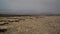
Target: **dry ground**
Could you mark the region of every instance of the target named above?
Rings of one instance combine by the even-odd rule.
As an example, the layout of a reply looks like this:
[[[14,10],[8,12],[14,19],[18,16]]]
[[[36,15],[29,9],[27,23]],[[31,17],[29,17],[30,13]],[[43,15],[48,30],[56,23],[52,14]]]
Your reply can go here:
[[[0,34],[60,34],[60,16],[15,16],[13,17],[0,17]]]

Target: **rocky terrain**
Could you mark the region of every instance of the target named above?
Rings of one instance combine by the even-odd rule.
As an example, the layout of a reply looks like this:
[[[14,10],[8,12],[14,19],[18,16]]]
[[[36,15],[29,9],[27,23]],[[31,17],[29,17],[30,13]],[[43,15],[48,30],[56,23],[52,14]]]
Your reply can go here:
[[[0,34],[60,34],[60,16],[14,16],[8,17],[10,16],[6,17],[0,17]]]

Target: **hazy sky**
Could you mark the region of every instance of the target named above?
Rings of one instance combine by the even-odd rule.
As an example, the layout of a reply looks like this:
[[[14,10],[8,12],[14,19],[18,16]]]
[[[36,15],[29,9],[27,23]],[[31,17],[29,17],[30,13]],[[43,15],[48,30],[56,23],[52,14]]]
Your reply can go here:
[[[6,11],[7,12],[9,13],[15,12],[16,13],[16,12],[19,13],[19,12],[22,12],[22,13],[37,13],[38,14],[38,13],[42,13],[43,11],[45,14],[46,12],[51,12],[54,13],[55,12],[55,13],[60,13],[60,0],[0,0],[0,9],[6,9],[7,10],[7,9],[12,9],[13,11]],[[5,13],[5,11],[0,11],[0,13],[2,12],[2,13]],[[21,11],[18,11],[18,10],[21,10]],[[24,11],[24,10],[26,10]],[[17,10],[17,11],[16,10]]]

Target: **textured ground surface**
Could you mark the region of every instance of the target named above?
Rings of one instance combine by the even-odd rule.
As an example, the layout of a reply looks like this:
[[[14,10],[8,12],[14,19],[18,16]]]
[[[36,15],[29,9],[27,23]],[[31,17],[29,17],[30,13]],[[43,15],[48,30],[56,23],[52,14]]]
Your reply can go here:
[[[14,17],[0,17],[0,34],[60,34],[60,16],[16,16]]]

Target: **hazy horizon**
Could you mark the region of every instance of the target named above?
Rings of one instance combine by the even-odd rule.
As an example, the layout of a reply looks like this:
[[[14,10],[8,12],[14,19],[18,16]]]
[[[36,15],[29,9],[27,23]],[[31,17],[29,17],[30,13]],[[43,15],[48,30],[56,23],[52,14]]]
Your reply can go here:
[[[60,0],[0,0],[0,14],[24,14],[22,15],[29,14],[42,14],[40,13],[45,14],[43,13],[50,14],[60,14]]]

